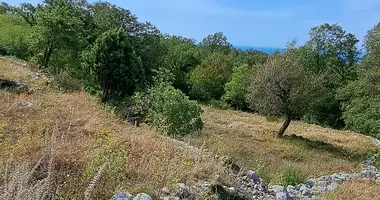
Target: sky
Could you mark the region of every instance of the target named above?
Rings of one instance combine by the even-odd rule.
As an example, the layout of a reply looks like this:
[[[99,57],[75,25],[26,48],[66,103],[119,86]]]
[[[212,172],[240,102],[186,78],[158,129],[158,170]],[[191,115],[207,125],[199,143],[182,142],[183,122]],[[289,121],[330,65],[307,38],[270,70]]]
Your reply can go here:
[[[157,26],[161,32],[175,35],[179,35],[195,39],[199,41],[206,36],[218,32],[223,32],[227,37],[230,43],[236,46],[247,46],[284,48],[289,40],[296,39],[300,45],[308,40],[308,31],[313,27],[325,23],[337,23],[343,27],[347,32],[353,33],[362,41],[368,30],[372,28],[376,23],[380,22],[380,0],[108,0],[112,3],[129,10],[134,14],[139,17],[140,21],[148,21]],[[35,4],[41,1],[36,0],[5,0],[5,2],[16,5],[22,2],[29,2]]]

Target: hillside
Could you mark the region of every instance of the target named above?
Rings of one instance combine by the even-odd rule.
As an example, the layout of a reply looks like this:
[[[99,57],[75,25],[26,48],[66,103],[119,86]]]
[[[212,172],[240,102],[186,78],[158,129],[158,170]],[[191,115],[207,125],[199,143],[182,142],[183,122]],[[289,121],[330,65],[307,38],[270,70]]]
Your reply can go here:
[[[145,192],[151,194],[164,187],[169,186],[182,180],[187,180],[188,184],[194,183],[199,179],[213,181],[213,175],[218,174],[217,163],[210,159],[197,159],[180,149],[169,139],[160,135],[146,126],[137,128],[124,122],[113,114],[111,109],[105,108],[94,98],[83,92],[63,93],[47,84],[48,80],[42,72],[37,79],[35,71],[31,71],[27,68],[27,64],[23,62],[0,58],[0,77],[15,80],[21,80],[23,84],[28,86],[30,92],[18,93],[0,89],[0,174],[10,175],[13,179],[6,176],[0,179],[1,191],[4,191],[4,181],[10,181],[7,187],[11,187],[16,182],[25,180],[31,170],[33,177],[37,180],[45,179],[48,175],[51,180],[49,188],[57,188],[59,196],[66,199],[83,199],[84,194],[94,176],[106,162],[107,166],[103,173],[94,185],[91,199],[105,199],[110,197],[117,191],[128,191],[132,193]],[[42,190],[43,186],[32,189]],[[14,174],[6,174],[12,170]],[[38,166],[32,171],[33,165]]]
[[[0,179],[1,191],[11,188],[20,190],[18,183],[28,183],[29,179],[36,181],[44,180],[49,184],[35,185],[29,189],[42,192],[54,188],[54,194],[64,199],[107,199],[119,191],[134,193],[145,192],[157,199],[162,188],[167,187],[174,190],[172,186],[183,181],[188,185],[207,182],[219,183],[234,188],[241,179],[231,176],[227,169],[213,155],[225,156],[241,169],[256,170],[262,179],[271,184],[296,184],[304,182],[308,179],[340,172],[354,173],[360,171],[362,157],[367,153],[378,148],[369,137],[350,131],[341,131],[295,121],[290,126],[284,138],[275,138],[275,132],[281,125],[280,121],[270,121],[259,115],[229,110],[224,110],[203,106],[205,126],[201,133],[185,137],[185,141],[199,148],[200,155],[183,148],[182,144],[158,133],[144,124],[137,128],[124,121],[114,114],[112,108],[105,107],[94,97],[82,92],[63,93],[51,85],[51,78],[24,62],[7,58],[0,58],[0,79],[19,80],[23,88],[17,87],[12,90],[0,89],[0,173],[7,175]],[[321,197],[328,199],[346,199],[348,193],[352,194],[352,199],[372,199],[380,185],[373,182],[354,181],[343,184],[340,189]],[[22,195],[28,194],[30,200],[38,192],[22,191]]]

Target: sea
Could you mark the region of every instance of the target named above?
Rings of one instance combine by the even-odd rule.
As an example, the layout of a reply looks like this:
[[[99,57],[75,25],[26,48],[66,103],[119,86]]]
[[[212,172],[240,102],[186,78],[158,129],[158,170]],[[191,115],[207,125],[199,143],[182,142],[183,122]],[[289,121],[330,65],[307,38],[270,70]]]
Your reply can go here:
[[[276,51],[283,52],[285,51],[285,48],[281,48],[269,47],[264,47],[248,46],[234,46],[235,48],[240,49],[244,51],[249,50],[247,49],[251,49],[261,51],[268,54],[272,54]]]

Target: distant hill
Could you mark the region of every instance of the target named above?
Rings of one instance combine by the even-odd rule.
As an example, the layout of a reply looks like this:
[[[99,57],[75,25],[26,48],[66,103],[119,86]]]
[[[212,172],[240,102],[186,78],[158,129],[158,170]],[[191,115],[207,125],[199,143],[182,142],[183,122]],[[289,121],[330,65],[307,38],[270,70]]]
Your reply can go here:
[[[276,50],[282,52],[286,49],[285,48],[281,48],[267,47],[263,47],[247,46],[235,46],[235,48],[240,49],[245,51],[249,49],[251,49],[261,51],[265,53],[271,54],[275,52]]]

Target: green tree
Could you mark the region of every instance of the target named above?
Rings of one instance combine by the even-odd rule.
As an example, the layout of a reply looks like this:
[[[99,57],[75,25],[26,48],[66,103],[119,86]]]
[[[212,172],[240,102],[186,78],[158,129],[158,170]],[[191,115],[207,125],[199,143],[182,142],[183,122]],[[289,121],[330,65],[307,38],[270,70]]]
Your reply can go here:
[[[58,71],[70,62],[79,61],[79,53],[81,49],[83,22],[80,17],[82,13],[79,6],[68,0],[56,0],[52,1],[45,1],[44,4],[39,6],[37,13],[36,25],[38,30],[34,36],[36,40],[35,48],[38,52],[37,56],[40,65],[45,68],[49,68],[54,71]],[[55,63],[50,67],[50,63],[53,56]],[[79,63],[77,62],[72,65],[79,65]]]
[[[361,69],[359,73],[359,78],[356,80],[351,82],[346,86],[339,90],[338,96],[342,102],[343,114],[343,118],[348,128],[380,138],[380,81],[380,55],[379,57],[380,49],[380,24],[378,24],[370,30],[365,38],[365,46],[367,54],[363,60]]]
[[[222,97],[221,100],[227,103],[233,107],[237,109],[247,110],[248,106],[246,99],[249,91],[248,87],[249,89],[250,82],[253,77],[257,71],[258,67],[259,66],[255,66],[251,67],[246,64],[236,67],[233,70],[231,81],[225,84],[225,93]]]
[[[194,40],[180,37],[176,36],[167,36],[163,41],[167,50],[168,50],[165,56],[165,65],[173,74],[175,78],[173,84],[175,88],[180,90],[186,94],[189,94],[188,78],[187,74],[191,71],[198,65],[199,65],[201,61],[199,55],[198,49],[196,45]]]
[[[357,48],[358,41],[354,35],[345,31],[341,27],[336,24],[331,25],[326,23],[322,25],[312,28],[309,34],[310,38],[308,42],[304,46],[300,48],[299,55],[301,63],[312,71],[315,75],[325,77],[320,83],[323,87],[325,95],[319,97],[318,101],[314,104],[312,109],[303,116],[307,121],[336,128],[340,128],[344,127],[344,123],[342,119],[342,113],[340,103],[336,98],[336,90],[341,87],[347,84],[348,81],[356,79],[356,73],[358,66],[358,58],[359,52]]]
[[[300,117],[305,113],[317,95],[318,87],[317,78],[311,74],[309,70],[300,64],[297,54],[296,49],[290,49],[286,54],[275,54],[269,57],[264,66],[259,69],[257,74],[251,84],[249,97],[251,106],[252,106],[261,113],[268,115],[282,116],[286,119],[278,132],[278,136],[282,137],[284,133],[291,121]]]
[[[199,46],[204,48],[206,49],[208,53],[221,52],[227,52],[232,48],[232,44],[228,42],[228,40],[226,36],[221,32],[217,32],[217,33],[210,35],[209,35],[202,40],[199,45]]]
[[[136,54],[128,39],[127,34],[121,27],[116,29],[113,29],[102,34],[96,41],[88,55],[88,63],[91,67],[102,90],[102,101],[106,101],[114,97],[122,97],[127,94],[132,94],[136,88],[144,82],[145,74],[143,70],[140,58]]]
[[[23,17],[26,22],[30,25],[32,26],[36,25],[36,18],[37,8],[32,5],[33,4],[27,3],[22,3],[17,9],[17,13],[22,17]]]
[[[196,67],[190,74],[190,82],[191,86],[190,95],[192,98],[200,100],[205,101],[213,99],[218,100],[224,93],[224,85],[230,81],[232,75],[234,62],[233,58],[233,54],[226,55],[222,53],[218,52],[214,52],[204,59],[201,64]]]

